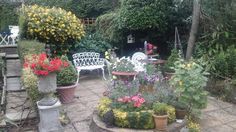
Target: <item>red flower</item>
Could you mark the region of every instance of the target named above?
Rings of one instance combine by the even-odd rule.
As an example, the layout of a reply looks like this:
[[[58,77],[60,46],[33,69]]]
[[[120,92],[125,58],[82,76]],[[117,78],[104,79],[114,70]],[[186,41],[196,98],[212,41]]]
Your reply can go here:
[[[25,59],[24,68],[29,67],[33,70],[34,74],[39,75],[45,76],[49,74],[50,72],[54,72],[59,71],[63,68],[69,66],[68,62],[62,61],[61,59],[57,58],[55,58],[51,60],[48,59],[46,54],[44,53],[37,55],[32,55],[32,58],[31,63],[29,60]]]

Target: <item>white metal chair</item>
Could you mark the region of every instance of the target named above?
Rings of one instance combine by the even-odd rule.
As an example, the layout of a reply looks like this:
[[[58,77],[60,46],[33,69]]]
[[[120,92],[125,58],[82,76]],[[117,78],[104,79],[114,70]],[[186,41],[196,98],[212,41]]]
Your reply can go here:
[[[105,59],[104,58],[100,58],[100,54],[99,53],[91,52],[81,52],[83,53],[79,53],[73,54],[73,62],[76,68],[78,73],[78,77],[77,82],[79,81],[79,74],[81,70],[87,70],[91,71],[97,69],[101,69],[102,71],[103,77],[106,81],[104,70],[105,63]]]
[[[12,44],[15,45],[16,39],[18,38],[19,34],[19,26],[9,26],[10,33],[11,33],[8,37],[8,44],[10,44],[10,38],[12,40]]]
[[[133,54],[131,59],[133,64],[135,65],[135,70],[138,72],[145,71],[144,64],[145,66],[145,61],[142,62],[141,60],[146,60],[147,59],[147,55],[143,54],[145,53],[139,52],[137,52]]]

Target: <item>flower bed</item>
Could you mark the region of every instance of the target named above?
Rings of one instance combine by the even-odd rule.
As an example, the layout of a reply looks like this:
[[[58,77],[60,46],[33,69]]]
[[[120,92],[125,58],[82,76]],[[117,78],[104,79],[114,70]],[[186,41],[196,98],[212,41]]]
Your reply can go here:
[[[152,129],[155,127],[153,117],[153,110],[151,109],[136,111],[135,110],[131,111],[127,111],[117,108],[111,108],[111,104],[114,102],[112,100],[106,97],[105,97],[101,99],[99,104],[98,107],[99,116],[103,119],[104,115],[111,110],[113,110],[112,111],[114,115],[115,122],[114,122],[116,126],[124,128],[128,128],[143,129]],[[168,122],[171,123],[175,120],[175,110],[172,106],[168,106]]]

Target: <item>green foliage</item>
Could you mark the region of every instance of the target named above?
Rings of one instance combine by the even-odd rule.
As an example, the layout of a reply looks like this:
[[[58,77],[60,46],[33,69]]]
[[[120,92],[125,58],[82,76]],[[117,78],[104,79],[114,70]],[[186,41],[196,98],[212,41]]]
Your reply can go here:
[[[175,108],[172,106],[168,105],[167,108],[168,122],[168,123],[172,123],[175,122],[176,117],[175,112]]]
[[[74,46],[75,42],[75,41],[79,41],[84,35],[85,34],[83,26],[80,21],[75,15],[60,8],[53,7],[53,8],[44,7],[36,5],[32,5],[34,6],[25,6],[25,7],[21,9],[21,14],[19,15],[23,15],[20,19],[20,25],[24,27],[19,27],[22,29],[21,36],[30,39],[36,39],[42,42],[49,44],[51,44],[51,52],[54,54],[58,55],[62,55],[68,53],[70,48]],[[22,34],[24,34],[27,36],[22,36]]]
[[[174,63],[178,60],[179,56],[178,51],[175,49],[174,48],[171,52],[171,55],[168,57],[167,62],[168,63],[165,63],[164,67],[164,71],[169,72],[174,72],[174,70],[172,68],[174,67]]]
[[[88,17],[96,17],[109,11],[112,10],[118,6],[118,0],[80,0],[78,1],[74,0],[74,3],[75,1],[77,6],[76,9],[75,8],[77,14],[75,15],[79,16],[83,18]]]
[[[179,60],[175,62],[175,73],[173,77],[171,78],[170,82],[176,89],[175,88],[175,93],[179,101],[183,103],[188,106],[188,110],[190,113],[194,111],[195,110],[201,109],[205,107],[206,107],[207,101],[207,93],[204,89],[205,86],[208,79],[204,76],[207,75],[208,75],[202,66],[198,64],[193,61],[186,62],[182,59],[179,59]]]
[[[114,100],[116,100],[121,97],[128,96],[132,96],[138,93],[138,83],[134,81],[130,82],[118,81],[114,81],[112,82],[115,87],[115,89],[114,87],[111,91],[111,93],[109,97]]]
[[[166,115],[168,110],[168,105],[164,103],[160,103],[158,102],[153,104],[153,108],[154,114],[159,115]]]
[[[70,62],[66,56],[62,56],[61,59],[61,60],[65,61],[69,63],[69,66],[68,66],[64,68],[59,72],[57,74],[57,85],[60,86],[67,86],[75,84],[75,83],[77,79],[77,73],[75,68],[71,62]]]
[[[77,42],[76,52],[97,52],[101,54],[104,54],[107,49],[111,49],[111,47],[110,43],[109,43],[102,38],[99,34],[93,34],[89,35],[90,34],[86,35],[80,42]]]
[[[38,79],[37,77],[30,68],[24,68],[22,72],[22,82],[26,90],[31,102],[32,102],[32,105],[36,106],[36,102],[40,100],[42,98],[42,94],[40,94],[40,92],[38,90]]]
[[[148,0],[150,1],[144,0],[122,0],[121,3],[121,7],[119,15],[120,19],[120,24],[121,28],[126,28],[131,30],[150,29],[156,28],[157,29],[160,31],[165,31],[167,24],[167,16],[169,15],[171,8],[172,4],[172,0]]]
[[[131,62],[130,58],[122,58],[118,59],[117,57],[117,60],[111,65],[112,71],[121,72],[135,72],[134,67],[135,67],[133,63]]]
[[[9,25],[17,25],[18,14],[17,13],[17,8],[15,8],[19,6],[19,4],[17,3],[12,3],[4,2],[0,2],[0,19],[1,17],[0,26],[0,31],[9,31],[8,28]]]
[[[24,57],[27,55],[32,54],[39,54],[45,51],[45,44],[39,42],[34,40],[21,40],[23,41],[19,41],[17,45],[18,45],[18,51],[19,57],[21,61],[22,65],[24,61]]]
[[[103,37],[107,40],[111,41],[112,42],[120,42],[123,38],[124,35],[123,34],[124,30],[123,32],[120,28],[119,30],[118,15],[118,11],[120,10],[116,10],[116,11],[108,13],[105,14],[98,17],[96,21],[97,32],[103,36],[101,37]],[[118,45],[119,48],[122,45]]]

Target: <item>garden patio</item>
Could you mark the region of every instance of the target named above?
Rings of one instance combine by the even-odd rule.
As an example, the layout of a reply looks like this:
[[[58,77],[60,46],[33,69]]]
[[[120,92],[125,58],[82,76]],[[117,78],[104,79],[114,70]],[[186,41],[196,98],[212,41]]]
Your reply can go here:
[[[236,45],[235,41],[236,35],[236,1],[232,0],[225,1],[219,0],[210,1],[206,0],[70,0],[63,1],[53,0],[1,0],[0,6],[0,131],[7,132],[128,132],[138,131],[143,132],[236,132]]]

